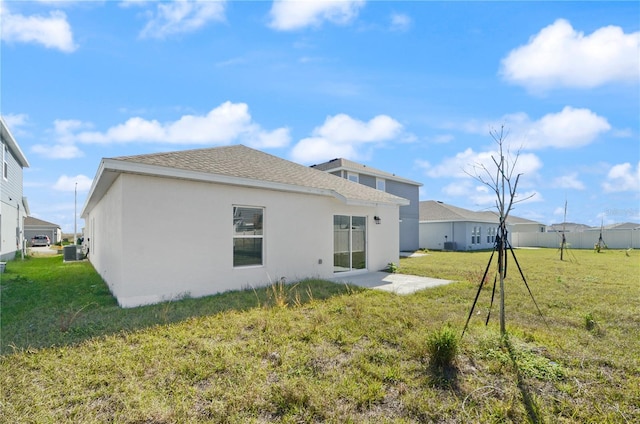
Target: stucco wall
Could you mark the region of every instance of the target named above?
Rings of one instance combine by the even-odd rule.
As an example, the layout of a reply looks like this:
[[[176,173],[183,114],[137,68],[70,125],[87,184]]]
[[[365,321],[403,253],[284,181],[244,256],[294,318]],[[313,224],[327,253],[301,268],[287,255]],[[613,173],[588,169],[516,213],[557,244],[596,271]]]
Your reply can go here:
[[[93,235],[90,260],[109,285],[123,307],[173,299],[185,295],[196,297],[227,291],[265,285],[282,277],[290,281],[313,277],[327,278],[333,276],[333,214],[368,216],[368,265],[371,270],[383,269],[389,262],[398,261],[398,206],[361,207],[348,206],[334,198],[200,182],[125,174],[120,176],[100,203],[89,213],[87,233]],[[233,268],[233,205],[264,207],[264,266]],[[373,215],[382,216],[382,224],[374,224]]]
[[[454,241],[456,245],[455,250],[462,251],[471,250],[492,249],[496,243],[492,241],[487,241],[487,236],[490,228],[496,228],[497,224],[460,221],[458,222],[420,222],[420,247],[435,250],[443,250],[444,246],[445,240],[449,242]],[[480,243],[472,243],[472,231],[474,226],[481,228],[480,239]],[[509,231],[508,238],[511,242],[511,234]]]
[[[419,239],[419,244],[421,248],[433,250],[444,250],[445,234],[447,237],[446,241],[452,241],[452,223],[420,223]]]
[[[123,236],[122,225],[125,206],[123,202],[123,178],[118,178],[113,183],[100,202],[90,213],[85,221],[87,234],[89,238],[88,244],[90,249],[89,258],[95,269],[107,283],[111,291],[117,297],[126,291],[123,282],[123,264],[128,261],[123,252]]]

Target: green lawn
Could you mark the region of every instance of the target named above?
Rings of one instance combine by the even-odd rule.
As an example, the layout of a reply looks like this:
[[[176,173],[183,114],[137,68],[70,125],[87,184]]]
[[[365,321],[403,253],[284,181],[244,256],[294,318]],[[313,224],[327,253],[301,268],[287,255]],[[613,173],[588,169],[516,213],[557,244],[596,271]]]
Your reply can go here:
[[[288,291],[283,288],[229,292],[214,296],[196,299],[186,299],[142,307],[125,309],[118,307],[117,303],[100,277],[88,261],[63,263],[62,255],[9,262],[5,273],[1,274],[0,309],[0,354],[6,354],[25,349],[76,344],[90,338],[178,322],[190,317],[207,316],[230,310],[238,311],[285,302],[293,304],[307,302],[310,294],[318,299],[344,293],[348,288],[323,281],[304,281]]]
[[[497,300],[488,327],[484,326],[491,294],[491,283],[483,291],[453,368],[430,368],[426,342],[431,334],[447,325],[461,333],[490,253],[431,252],[428,256],[400,260],[400,271],[459,281],[404,297],[378,291],[359,290],[314,280],[297,285],[184,300],[141,308],[121,310],[87,263],[62,264],[60,257],[10,262],[1,282],[2,354],[0,358],[0,422],[108,422],[139,423],[212,422],[216,423],[315,422],[355,423],[466,422],[624,423],[640,422],[640,252],[608,251],[601,253],[571,250],[570,261],[561,262],[555,249],[515,251],[543,317],[539,314],[512,260],[509,265],[506,302],[508,340],[499,339]]]

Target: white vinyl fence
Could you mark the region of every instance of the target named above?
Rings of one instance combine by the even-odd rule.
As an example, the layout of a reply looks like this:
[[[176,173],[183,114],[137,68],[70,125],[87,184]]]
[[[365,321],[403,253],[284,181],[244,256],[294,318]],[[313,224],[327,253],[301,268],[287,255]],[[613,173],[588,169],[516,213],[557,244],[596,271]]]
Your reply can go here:
[[[562,237],[561,233],[550,232],[542,233],[515,232],[511,234],[511,243],[513,247],[538,247],[559,248],[561,243]],[[605,230],[601,236],[609,249],[617,249],[640,248],[640,230]],[[584,232],[566,233],[566,241],[570,248],[581,249],[593,249],[598,240],[600,235],[600,231],[586,231]]]

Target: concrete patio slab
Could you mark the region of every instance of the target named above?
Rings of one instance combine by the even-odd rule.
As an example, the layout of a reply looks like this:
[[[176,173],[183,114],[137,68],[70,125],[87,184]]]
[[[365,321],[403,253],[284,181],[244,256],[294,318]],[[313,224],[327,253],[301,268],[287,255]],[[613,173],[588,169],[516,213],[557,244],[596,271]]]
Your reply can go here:
[[[332,278],[331,281],[351,284],[363,287],[392,292],[398,294],[410,294],[420,290],[448,284],[454,281],[419,276],[381,272],[369,272],[367,273],[344,275],[339,275]]]
[[[401,251],[399,256],[402,257],[406,258],[411,257],[413,258],[418,257],[429,256],[429,254],[428,253],[420,252],[416,251],[416,252],[405,251]]]

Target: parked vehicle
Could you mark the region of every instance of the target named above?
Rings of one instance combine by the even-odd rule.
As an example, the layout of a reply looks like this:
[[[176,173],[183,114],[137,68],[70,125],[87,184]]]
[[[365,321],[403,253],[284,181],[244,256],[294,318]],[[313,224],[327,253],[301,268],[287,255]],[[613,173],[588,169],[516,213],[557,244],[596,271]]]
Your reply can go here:
[[[35,235],[31,240],[31,245],[32,247],[39,246],[50,246],[50,240],[48,236],[46,235]]]

